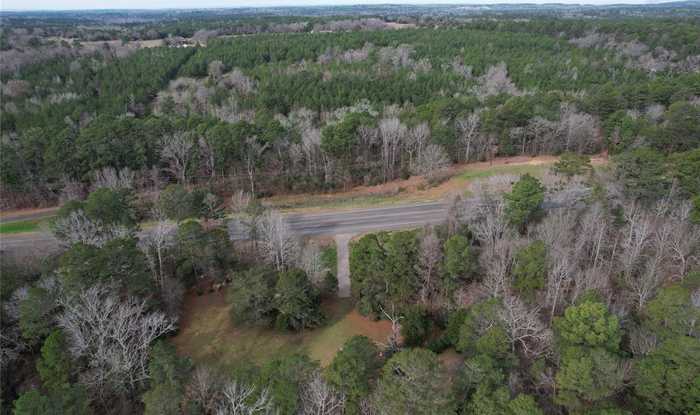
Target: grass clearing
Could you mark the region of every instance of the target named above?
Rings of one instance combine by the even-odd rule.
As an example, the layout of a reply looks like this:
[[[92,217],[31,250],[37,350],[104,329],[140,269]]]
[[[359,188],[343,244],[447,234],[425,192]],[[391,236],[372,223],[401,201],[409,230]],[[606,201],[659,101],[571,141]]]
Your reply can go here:
[[[535,176],[540,176],[549,168],[551,164],[547,163],[539,164],[501,165],[493,166],[492,168],[476,170],[468,170],[456,176],[455,179],[462,182],[476,180],[504,174],[511,174],[518,175],[529,174]]]
[[[199,296],[192,293],[187,295],[184,307],[185,312],[179,333],[171,339],[180,354],[191,357],[197,364],[206,364],[233,368],[238,362],[247,361],[260,364],[276,357],[297,353],[307,353],[312,359],[317,360],[323,365],[327,365],[345,341],[356,334],[365,335],[378,342],[385,341],[391,329],[389,321],[373,321],[362,316],[354,309],[351,300],[339,300],[324,303],[322,307],[327,317],[327,322],[323,327],[298,333],[281,332],[266,328],[244,327],[235,327],[229,319],[230,307],[227,303],[223,291]]]
[[[317,197],[311,196],[302,200],[270,205],[282,211],[293,211],[299,209],[343,209],[373,207],[409,202],[413,200],[418,201],[424,200],[409,193],[398,192],[390,194],[376,194],[363,196],[339,197],[334,198],[324,197]]]
[[[8,222],[4,223],[0,223],[0,234],[11,234],[31,232],[35,232],[39,231],[41,226],[45,219],[35,219],[31,220],[24,220]]]

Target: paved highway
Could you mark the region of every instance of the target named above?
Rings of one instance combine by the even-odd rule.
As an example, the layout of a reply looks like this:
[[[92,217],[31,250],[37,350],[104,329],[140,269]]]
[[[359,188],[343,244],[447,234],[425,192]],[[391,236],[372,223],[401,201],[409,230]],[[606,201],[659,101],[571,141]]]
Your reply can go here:
[[[325,213],[292,214],[287,216],[287,220],[292,230],[301,235],[331,235],[360,233],[375,230],[386,230],[415,227],[433,223],[438,223],[445,220],[447,211],[445,204],[438,202],[367,209]]]
[[[341,211],[336,212],[292,214],[285,215],[292,230],[301,236],[354,234],[372,231],[418,227],[428,224],[440,223],[445,219],[447,210],[446,205],[440,202],[415,204]],[[20,251],[25,250],[34,252],[55,249],[58,245],[57,241],[50,235],[42,233],[0,235],[0,251]],[[243,233],[233,232],[232,239],[244,239]]]

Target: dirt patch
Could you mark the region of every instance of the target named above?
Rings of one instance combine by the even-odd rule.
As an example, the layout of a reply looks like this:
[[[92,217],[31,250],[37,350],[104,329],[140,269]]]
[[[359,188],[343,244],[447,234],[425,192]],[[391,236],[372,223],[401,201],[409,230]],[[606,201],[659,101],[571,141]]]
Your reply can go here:
[[[352,327],[354,327],[364,335],[378,343],[386,342],[388,336],[391,332],[391,323],[387,320],[372,320],[367,317],[363,316],[354,308],[345,318]]]

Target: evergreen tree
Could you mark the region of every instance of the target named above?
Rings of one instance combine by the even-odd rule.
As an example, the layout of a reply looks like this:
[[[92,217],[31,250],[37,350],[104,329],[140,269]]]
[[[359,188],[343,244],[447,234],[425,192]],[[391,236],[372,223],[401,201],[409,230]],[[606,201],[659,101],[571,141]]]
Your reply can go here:
[[[511,225],[524,232],[527,226],[538,218],[542,212],[542,204],[544,200],[544,193],[545,189],[539,180],[528,174],[524,174],[520,179],[513,187],[512,191],[505,195],[506,204],[505,211],[506,218]]]
[[[378,349],[371,340],[363,336],[354,336],[345,343],[326,370],[326,378],[330,384],[346,395],[346,412],[350,414],[360,414],[360,402],[369,396],[380,366]]]
[[[455,403],[447,376],[442,370],[441,364],[434,353],[424,349],[407,349],[398,353],[386,362],[377,386],[376,395],[376,404],[385,414],[396,415],[409,413],[418,414],[452,413],[455,408]]]

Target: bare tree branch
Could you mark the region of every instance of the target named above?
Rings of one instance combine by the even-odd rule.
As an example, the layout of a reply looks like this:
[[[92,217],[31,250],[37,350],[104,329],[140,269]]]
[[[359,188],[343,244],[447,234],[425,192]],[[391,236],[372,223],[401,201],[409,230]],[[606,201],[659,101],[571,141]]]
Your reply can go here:
[[[181,184],[187,183],[187,172],[192,154],[191,150],[194,144],[188,133],[182,132],[178,132],[170,136],[164,137],[162,141],[161,159],[168,164],[167,171],[176,177]]]
[[[301,408],[300,413],[304,415],[338,415],[344,413],[345,400],[345,396],[332,388],[324,381],[320,372],[316,371],[305,384],[301,387]]]
[[[55,221],[52,227],[52,232],[63,246],[69,246],[78,243],[99,247],[114,239],[133,236],[133,230],[123,226],[115,225],[106,225],[98,220],[92,220],[87,217],[83,210],[77,210],[70,213],[67,217],[61,218]]]
[[[283,216],[278,211],[270,210],[264,214],[260,223],[261,245],[263,252],[268,262],[274,266],[277,270],[284,270],[296,261],[299,254],[299,246],[298,239],[293,233]]]
[[[530,309],[517,297],[510,295],[506,295],[503,300],[503,306],[499,312],[499,316],[503,322],[513,346],[513,350],[515,350],[515,345],[519,344],[526,355],[530,357],[535,357],[547,351],[551,345],[552,339],[552,333],[539,318],[539,308]]]
[[[111,288],[105,285],[96,285],[77,294],[59,296],[58,302],[64,311],[58,318],[58,325],[65,330],[69,343],[69,351],[76,358],[84,359],[88,367],[82,381],[103,398],[107,392],[126,393],[134,391],[148,376],[147,366],[149,346],[153,340],[175,329],[175,325],[160,312],[148,312],[145,301],[130,297],[122,301],[113,292]]]
[[[273,413],[273,406],[267,389],[263,389],[256,397],[256,390],[255,386],[234,381],[225,385],[222,392],[222,397],[216,411],[216,415],[240,415],[269,414]]]

